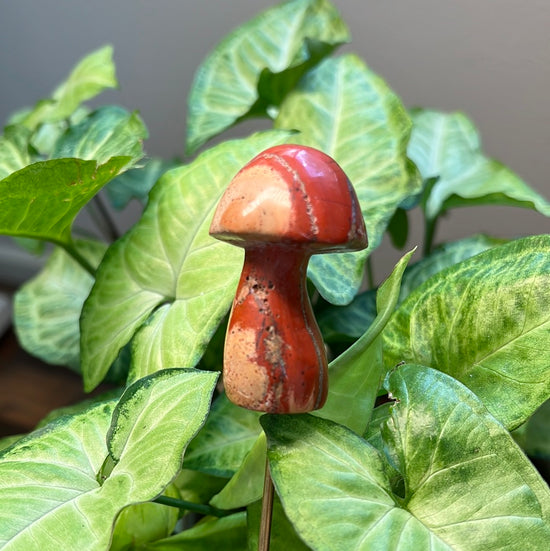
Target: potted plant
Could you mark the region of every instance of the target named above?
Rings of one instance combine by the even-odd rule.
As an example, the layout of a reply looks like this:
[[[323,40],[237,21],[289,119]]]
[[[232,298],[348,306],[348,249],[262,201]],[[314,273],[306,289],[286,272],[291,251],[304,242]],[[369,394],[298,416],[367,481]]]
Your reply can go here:
[[[525,207],[549,217],[550,204],[510,170],[481,152],[476,128],[464,114],[405,109],[395,92],[355,54],[333,54],[336,47],[351,40],[345,24],[328,0],[293,0],[268,10],[226,36],[198,69],[189,98],[186,158],[181,163],[145,157],[141,146],[148,133],[138,114],[113,105],[89,111],[84,102],[116,83],[111,47],[105,47],[84,58],[50,97],[13,116],[0,139],[0,230],[30,249],[45,241],[56,245],[42,273],[21,287],[15,298],[15,325],[22,346],[40,358],[78,371],[88,392],[107,379],[113,384],[111,392],[50,414],[33,433],[4,440],[0,460],[0,548],[8,550],[51,549],[256,549],[266,456],[275,487],[270,549],[465,549],[544,549],[550,545],[550,489],[526,455],[545,454],[547,401],[550,396],[550,235],[528,236],[508,242],[481,235],[433,247],[437,223],[449,209],[487,204]],[[308,269],[308,290],[329,357],[327,404],[310,414],[263,414],[236,406],[226,398],[220,378],[224,335],[243,260],[243,251],[208,235],[218,200],[238,171],[263,150],[282,144],[296,144],[318,149],[336,160],[355,187],[369,240],[368,249],[312,257]],[[78,233],[74,220],[102,188],[116,208],[137,196],[145,205],[139,221],[122,237],[109,243]],[[407,244],[407,214],[412,208],[422,210],[426,229],[422,253],[408,250],[383,282],[374,280],[371,255],[387,232],[398,248]],[[272,129],[207,147],[208,141],[249,117],[265,117]]]

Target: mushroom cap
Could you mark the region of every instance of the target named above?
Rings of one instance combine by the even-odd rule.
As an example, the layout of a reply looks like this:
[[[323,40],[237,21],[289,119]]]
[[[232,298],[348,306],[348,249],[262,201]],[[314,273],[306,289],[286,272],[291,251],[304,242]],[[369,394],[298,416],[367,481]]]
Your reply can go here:
[[[364,249],[367,245],[367,234],[358,200],[350,181],[336,161],[321,151],[301,145],[286,144],[269,148],[255,157],[237,173],[224,193],[215,212],[210,229],[211,236],[245,247],[271,243],[286,243],[311,249],[314,253]]]

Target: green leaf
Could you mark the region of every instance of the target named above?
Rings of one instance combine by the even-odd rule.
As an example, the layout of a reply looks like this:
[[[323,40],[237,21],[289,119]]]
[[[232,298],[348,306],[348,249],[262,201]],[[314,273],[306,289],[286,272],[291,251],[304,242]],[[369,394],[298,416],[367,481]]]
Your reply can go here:
[[[524,430],[521,445],[524,450],[530,457],[547,459],[550,458],[550,400],[546,400],[527,422],[524,426],[519,428]]]
[[[168,161],[153,158],[147,160],[144,166],[130,169],[107,184],[105,190],[112,206],[118,210],[122,210],[132,199],[136,199],[143,204],[147,203],[149,193],[153,186],[166,171],[177,166],[176,161]]]
[[[284,511],[278,496],[274,495],[269,551],[306,551],[311,549],[300,539]],[[247,507],[248,531],[248,551],[255,551],[259,549],[258,544],[262,505],[260,500]]]
[[[67,366],[78,372],[80,371],[80,341],[79,322],[82,306],[89,293],[94,281],[92,276],[61,248],[56,248],[39,274],[19,288],[14,298],[14,325],[19,342],[26,351],[50,364]],[[83,255],[93,267],[98,265],[107,247],[105,244],[92,241],[80,241],[75,244]]]
[[[172,533],[178,520],[179,512],[177,508],[149,502],[127,506],[117,517],[109,551],[127,551],[167,537]],[[179,491],[171,484],[163,495],[174,498],[179,498]]]
[[[505,240],[490,237],[482,234],[478,234],[457,241],[446,243],[437,248],[428,256],[413,264],[407,268],[404,274],[398,304],[399,304],[414,290],[433,275],[448,267],[467,259],[493,247],[504,244]]]
[[[4,133],[0,138],[0,180],[15,172],[30,163],[30,157],[28,149],[29,131],[21,126],[13,125],[5,128]]]
[[[183,451],[205,421],[209,410],[211,397],[218,377],[217,373],[177,369],[168,369],[139,380],[125,391],[113,415],[113,421],[108,435],[110,456],[117,462],[112,474],[126,471],[135,475],[142,474],[140,480],[153,480],[157,476],[160,482],[169,470],[172,474],[169,481],[176,475],[181,466]]]
[[[116,107],[107,107],[98,110],[78,124],[70,128],[58,141],[54,153],[54,157],[66,157],[37,162],[20,169],[0,181],[0,233],[16,236],[49,240],[65,246],[71,246],[71,226],[79,211],[105,184],[137,161],[142,155],[142,141],[146,134],[146,130],[138,116]]]
[[[143,122],[137,113],[131,113],[118,106],[107,106],[99,108],[79,123],[69,128],[56,143],[52,156],[53,158],[74,157],[89,160],[93,159],[102,164],[106,162],[113,156],[129,156],[133,165],[143,154],[142,145],[143,139],[147,138],[147,131]]]
[[[148,204],[138,223],[108,250],[98,270],[95,284],[84,306],[81,321],[81,354],[85,387],[89,391],[99,383],[121,348],[135,336],[133,346],[133,380],[165,367],[196,365],[213,333],[230,306],[242,265],[242,250],[214,239],[207,234],[219,198],[233,177],[243,165],[267,147],[283,142],[289,134],[280,132],[267,132],[254,135],[247,139],[225,142],[203,153],[191,164],[167,172],[152,190]]]
[[[479,134],[471,121],[461,113],[444,113],[428,110],[413,110],[411,114],[414,122],[409,149],[410,158],[416,163],[424,179],[439,177],[426,200],[425,212],[428,219],[434,219],[447,210],[454,207],[486,204],[515,206],[533,209],[546,216],[550,216],[550,203],[531,188],[512,171],[500,163],[483,155],[481,150]]]
[[[350,303],[344,306],[330,305],[326,306],[317,316],[317,320],[325,342],[329,343],[352,343],[362,335],[368,328],[376,317],[376,289],[371,289],[357,294]]]
[[[407,267],[402,277],[401,288],[397,304],[401,303],[413,290],[430,277],[443,269],[493,247],[504,243],[506,241],[482,235],[475,235],[464,239],[444,244],[433,251],[430,255]],[[317,318],[324,337],[327,342],[352,342],[363,334],[368,328],[376,316],[376,292],[372,289],[357,295],[349,305],[343,306],[330,306],[321,311]]]
[[[71,114],[69,118],[54,122],[41,124],[38,128],[32,135],[30,142],[31,146],[40,154],[49,157],[53,151],[57,141],[67,129],[79,123],[86,118],[90,114],[91,110],[85,106],[80,106]]]
[[[234,515],[216,519],[208,517],[194,526],[175,535],[149,544],[140,549],[144,551],[207,551],[211,550],[222,551],[246,551],[246,529],[247,521],[245,511]]]
[[[330,302],[341,305],[349,303],[357,293],[361,283],[366,258],[380,243],[389,222],[396,210],[405,199],[417,193],[421,186],[416,170],[407,158],[406,149],[412,124],[401,102],[382,79],[367,68],[357,56],[349,54],[338,58],[328,58],[305,75],[283,103],[275,123],[276,127],[299,130],[293,141],[320,149],[334,158],[344,170],[355,188],[365,220],[369,242],[368,250],[353,253],[317,255],[311,259],[308,273],[323,297]]]
[[[75,67],[67,79],[56,88],[50,99],[40,101],[21,121],[27,128],[33,130],[42,123],[55,122],[69,117],[78,107],[82,102],[92,98],[105,89],[117,87],[117,83],[112,55],[113,50],[111,46],[105,46],[85,56]]]
[[[261,432],[260,426],[258,421],[260,414],[234,405],[223,394],[217,398],[212,407],[211,412],[203,428],[191,443],[187,452],[184,464],[185,468],[198,470],[213,475],[230,477],[235,473]]]
[[[227,478],[213,476],[196,471],[183,468],[179,473],[173,483],[178,489],[181,499],[192,503],[207,504],[213,496],[219,492],[227,482]]]
[[[105,439],[115,402],[111,401],[96,406],[83,413],[70,417],[64,417],[42,429],[23,438],[0,455],[0,549],[20,551],[36,548],[36,541],[40,541],[40,549],[78,548],[73,545],[79,543],[85,549],[101,549],[98,539],[104,539],[106,534],[90,534],[88,520],[78,527],[75,520],[84,520],[78,510],[78,504],[88,493],[97,495],[102,490],[95,477],[107,454]],[[110,527],[107,531],[105,546],[109,539]],[[101,510],[109,509],[109,505],[105,503]]]
[[[399,207],[396,210],[388,223],[387,228],[393,246],[398,249],[403,249],[405,246],[408,238],[409,226],[408,218],[406,209]]]
[[[340,551],[380,549],[403,551],[426,549],[441,551],[450,551],[451,547],[447,545],[407,511],[399,507],[386,476],[384,461],[378,452],[352,431],[330,421],[307,415],[262,416],[262,424],[268,436],[268,453],[272,478],[286,514],[301,538],[316,551]]]
[[[0,455],[0,548],[13,551],[33,549],[40,540],[40,550],[78,549],[101,550],[108,547],[115,518],[123,508],[131,504],[148,501],[159,495],[179,471],[185,447],[205,420],[217,375],[193,370],[167,370],[146,378],[129,387],[113,411],[114,403],[109,402],[98,405],[81,414],[62,418],[21,440]]]
[[[273,105],[277,105],[304,72],[339,44],[349,41],[349,32],[333,6],[326,0],[295,0],[274,6],[233,31],[215,48],[198,69],[190,92],[187,131],[187,150],[190,154],[211,138],[229,127],[247,115],[265,115],[267,109]]]
[[[401,361],[427,365],[454,376],[479,396],[492,414],[510,429],[524,422],[550,395],[550,376],[546,354],[550,322],[550,234],[525,238],[493,248],[437,273],[414,291],[400,306],[384,330],[384,360],[388,369]]]
[[[408,365],[397,368],[389,375],[387,387],[397,401],[384,434],[391,455],[405,479],[404,503],[411,513],[455,549],[482,550],[499,549],[536,550],[550,547],[550,490],[502,425],[491,416],[477,397],[466,388],[447,375],[422,366]]]
[[[379,337],[393,312],[398,299],[402,275],[414,251],[414,249],[401,258],[389,277],[380,287],[377,292],[376,305],[378,314],[366,332],[349,348],[329,364],[329,387],[327,400],[323,408],[314,413],[322,417],[338,422],[361,434],[366,430],[384,372],[383,366],[381,340]]]
[[[243,460],[239,468],[221,491],[210,500],[210,504],[215,507],[222,509],[234,509],[246,506],[262,498],[266,463],[266,442],[265,433],[261,432],[250,450]]]
[[[62,245],[69,245],[71,241],[71,227],[75,217],[84,205],[111,179],[123,170],[131,158],[115,156],[102,165],[93,160],[84,160],[73,158],[55,159],[33,163],[7,177],[0,181],[0,233],[11,235],[49,240]]]
[[[114,388],[93,396],[79,402],[51,410],[49,413],[38,422],[35,428],[36,429],[42,428],[62,417],[67,416],[73,416],[88,411],[100,403],[115,401],[117,403],[124,391],[124,388]]]
[[[449,376],[420,366],[404,366],[391,374],[388,388],[398,400],[392,409],[392,416],[384,433],[390,453],[405,478],[405,496],[397,495],[391,486],[386,459],[362,438],[340,425],[311,416],[265,416],[261,420],[268,437],[268,452],[272,477],[286,513],[302,539],[315,550],[386,549],[405,551],[413,549],[514,550],[545,549],[550,543],[549,517],[550,491],[542,479],[500,423],[495,420],[473,394]]]

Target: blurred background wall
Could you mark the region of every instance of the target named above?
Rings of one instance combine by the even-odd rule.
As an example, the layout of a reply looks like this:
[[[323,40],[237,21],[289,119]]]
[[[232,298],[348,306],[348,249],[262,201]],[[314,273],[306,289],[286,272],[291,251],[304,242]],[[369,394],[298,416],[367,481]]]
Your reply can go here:
[[[480,128],[485,152],[508,165],[544,196],[550,199],[550,0],[333,0],[351,29],[353,43],[342,50],[355,51],[387,81],[408,106],[423,106],[447,111],[464,110]],[[145,146],[148,153],[165,157],[182,156],[187,96],[195,68],[225,34],[260,11],[276,3],[270,0],[68,0],[0,0],[0,121],[3,125],[11,112],[49,94],[82,56],[106,43],[113,44],[120,89],[103,93],[95,104],[117,103],[140,111],[151,133]],[[440,225],[436,241],[458,238],[478,231],[506,237],[550,231],[550,220],[522,209],[478,207],[453,211]],[[400,255],[385,243],[375,254],[383,276]],[[418,217],[412,219],[411,247],[421,239],[422,231]],[[11,259],[0,241],[0,266],[9,271]],[[137,214],[132,209],[117,220],[121,227],[127,226]],[[247,132],[237,129],[233,134]]]

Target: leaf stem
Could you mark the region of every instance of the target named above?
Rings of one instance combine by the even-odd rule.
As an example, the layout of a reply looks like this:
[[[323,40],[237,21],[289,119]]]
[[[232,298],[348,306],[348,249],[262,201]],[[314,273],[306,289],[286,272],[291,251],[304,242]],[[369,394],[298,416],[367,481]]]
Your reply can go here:
[[[117,240],[120,236],[120,234],[110,214],[102,200],[102,196],[98,194],[93,197],[92,201],[88,204],[89,210],[92,217],[99,228],[103,233],[105,237],[111,241]]]
[[[93,277],[95,278],[96,273],[96,269],[92,265],[78,250],[73,241],[69,242],[70,243],[62,242],[58,243],[76,262]]]
[[[166,496],[160,496],[153,500],[156,503],[190,511],[204,515],[213,516],[220,518],[223,517],[228,516],[236,512],[236,510],[223,510],[204,504],[200,504]]]
[[[373,266],[371,258],[371,256],[367,257],[366,266],[367,284],[369,289],[374,289],[375,287],[375,282]]]
[[[429,255],[432,251],[436,228],[438,219],[437,217],[430,219],[426,217],[425,220],[424,246],[423,251],[423,256],[425,257]]]

